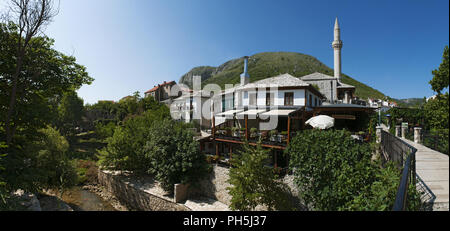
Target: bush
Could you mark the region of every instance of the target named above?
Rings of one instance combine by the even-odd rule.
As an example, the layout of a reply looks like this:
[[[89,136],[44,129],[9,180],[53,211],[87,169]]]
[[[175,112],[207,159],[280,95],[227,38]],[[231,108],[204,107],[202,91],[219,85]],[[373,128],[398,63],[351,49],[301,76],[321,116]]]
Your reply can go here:
[[[76,184],[77,178],[74,163],[70,161],[67,155],[69,145],[66,139],[60,135],[58,131],[51,127],[39,130],[40,135],[38,136],[38,140],[33,142],[26,147],[25,151],[32,154],[35,157],[33,165],[39,178],[38,180],[39,188],[49,189],[54,188],[61,190],[68,188]]]
[[[295,176],[295,182],[299,189],[301,198],[311,203],[309,206],[317,210],[341,210],[364,211],[389,211],[393,207],[401,176],[401,172],[392,161],[383,167],[380,162],[371,161],[372,152],[369,144],[357,144],[346,131],[324,131],[311,130],[306,131],[295,137],[286,151],[291,157],[290,164]],[[420,195],[412,184],[408,192],[409,210],[415,211],[421,207]]]
[[[298,188],[302,199],[311,204],[305,205],[311,209],[322,210],[337,210],[346,204],[359,194],[364,187],[371,184],[375,174],[374,167],[371,162],[372,152],[369,144],[359,144],[351,137],[349,132],[337,130],[319,131],[321,130],[308,130],[296,135],[286,150],[286,154],[290,156],[290,165],[295,177],[294,181]]]
[[[94,184],[98,183],[98,167],[97,167],[95,162],[87,160],[78,160],[77,163],[77,168],[78,182],[77,182],[79,185],[84,184]]]
[[[362,211],[391,211],[394,205],[401,175],[401,173],[394,162],[390,162],[383,168],[381,168],[377,171],[374,182],[363,189],[361,194],[358,195],[351,201],[347,205],[342,207],[341,210]],[[414,211],[418,211],[421,207],[420,195],[415,186],[411,184],[408,190],[408,199],[407,210]]]
[[[449,153],[449,129],[436,129],[428,132],[424,132],[423,137],[423,144],[428,147],[435,150],[448,155]]]
[[[174,184],[179,183],[187,184],[188,183],[194,184],[207,173],[208,166],[205,158],[199,149],[199,143],[193,139],[193,135],[190,131],[186,130],[186,125],[169,120],[154,122],[150,129],[150,134],[144,148],[145,157],[149,161],[150,165],[148,172],[155,175],[156,179],[160,182],[163,189],[168,192],[172,193]]]
[[[102,139],[105,139],[113,136],[116,127],[116,123],[114,122],[109,122],[105,124],[101,123],[97,123],[95,127],[95,131],[98,136]]]
[[[268,210],[290,210],[288,199],[288,191],[287,186],[277,180],[277,176],[274,172],[273,168],[267,166],[269,159],[268,151],[263,149],[260,144],[255,148],[245,144],[239,155],[235,155],[235,157],[232,161],[233,168],[230,169],[230,175],[229,183],[233,186],[228,188],[230,196],[232,196],[230,208],[233,210],[237,210],[246,211],[253,210],[259,205],[263,205],[267,206]]]

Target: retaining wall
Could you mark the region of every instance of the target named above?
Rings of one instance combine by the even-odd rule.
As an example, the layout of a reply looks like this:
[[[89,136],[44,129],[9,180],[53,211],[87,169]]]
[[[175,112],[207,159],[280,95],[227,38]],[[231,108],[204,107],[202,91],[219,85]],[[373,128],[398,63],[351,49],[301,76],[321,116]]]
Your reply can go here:
[[[113,172],[98,170],[98,179],[99,183],[107,189],[111,193],[116,196],[118,200],[129,208],[133,210],[144,211],[190,211],[187,207],[181,204],[175,203],[172,198],[166,197],[152,193],[145,189],[137,183],[115,172]]]

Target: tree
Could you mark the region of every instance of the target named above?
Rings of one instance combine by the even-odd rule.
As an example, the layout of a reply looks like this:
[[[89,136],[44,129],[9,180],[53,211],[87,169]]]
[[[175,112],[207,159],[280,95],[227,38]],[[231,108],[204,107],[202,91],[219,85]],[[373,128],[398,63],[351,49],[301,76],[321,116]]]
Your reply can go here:
[[[434,77],[430,82],[433,91],[437,92],[437,98],[431,99],[424,105],[425,117],[427,124],[432,130],[441,129],[449,129],[449,93],[441,94],[444,89],[449,87],[449,49],[447,45],[444,49],[443,60],[438,69],[433,71],[432,73]]]
[[[150,134],[144,148],[145,157],[150,163],[150,168],[148,172],[154,175],[165,191],[173,193],[174,188],[174,184],[180,183],[185,184],[195,184],[200,180],[205,177],[208,170],[208,166],[205,158],[199,149],[199,143],[193,139],[194,135],[190,131],[186,129],[187,125],[176,122],[170,119],[163,119],[165,120],[155,121],[150,128]]]
[[[68,136],[74,135],[75,131],[75,127],[79,125],[81,120],[84,113],[84,103],[82,99],[78,97],[77,93],[74,91],[71,91],[64,93],[60,103],[58,107],[58,118],[57,125],[62,131],[63,135]]]
[[[107,147],[99,151],[99,164],[107,169],[133,171],[139,173],[146,173],[150,167],[150,162],[145,156],[143,148],[149,139],[151,131],[154,121],[161,121],[170,116],[168,108],[164,106],[157,110],[147,112],[140,116],[135,116],[129,117],[129,119],[123,122],[123,125],[116,128],[112,137],[107,139],[108,144]]]
[[[424,106],[424,109],[425,119],[427,122],[427,126],[432,129],[430,130],[443,129],[449,129],[449,95],[450,94],[446,93],[444,94],[439,96],[434,99],[430,99]]]
[[[441,91],[449,87],[449,50],[448,46],[445,46],[444,50],[442,63],[440,64],[439,68],[433,71],[432,73],[434,77],[433,78],[430,82],[430,84],[432,87],[433,91],[437,92],[439,96],[440,94],[441,96]]]
[[[17,26],[10,24],[11,25],[0,24],[0,55],[5,62],[0,62],[0,118],[5,119],[1,125],[5,127],[5,132],[6,140],[10,140],[15,136],[17,131],[26,136],[33,137],[36,130],[43,128],[57,117],[57,109],[59,101],[65,92],[74,91],[79,88],[84,84],[90,84],[93,80],[88,74],[85,67],[76,63],[76,58],[65,55],[57,51],[52,48],[54,41],[47,37],[35,37],[30,40],[27,47],[27,55],[23,57],[21,72],[16,85],[14,85],[14,74],[16,69],[15,64],[12,60],[17,59],[14,52],[15,45],[20,38],[17,32]],[[17,94],[14,101],[13,110],[13,116],[8,118],[8,114],[11,113],[10,92],[14,87]]]
[[[9,145],[14,135],[14,129],[11,129],[11,125],[10,122],[16,110],[17,92],[19,82],[21,82],[21,78],[27,78],[24,76],[20,76],[24,68],[25,58],[30,50],[30,44],[33,38],[41,32],[43,28],[49,23],[56,14],[53,8],[53,4],[51,0],[11,0],[11,4],[10,9],[17,26],[15,31],[18,36],[15,42],[15,70],[12,74],[12,79],[10,93],[10,98],[5,121],[6,139]],[[38,78],[42,69],[38,66],[33,66],[33,76]]]
[[[273,168],[267,166],[269,159],[268,150],[264,150],[259,143],[256,148],[252,147],[247,143],[243,145],[243,150],[232,161],[233,168],[230,169],[230,175],[229,183],[233,186],[228,188],[229,192],[232,197],[230,207],[234,210],[248,211],[253,210],[259,205],[265,205],[270,210],[289,210],[288,197],[288,187],[278,180]]]

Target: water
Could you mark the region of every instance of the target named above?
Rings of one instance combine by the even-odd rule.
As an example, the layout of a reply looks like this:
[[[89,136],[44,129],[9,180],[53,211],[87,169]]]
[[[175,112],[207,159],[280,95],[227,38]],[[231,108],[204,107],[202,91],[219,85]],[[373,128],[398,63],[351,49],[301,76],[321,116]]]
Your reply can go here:
[[[78,211],[116,211],[112,205],[106,201],[96,194],[89,191],[85,190],[80,187],[75,187],[67,191],[66,191],[62,197],[62,200],[70,206],[73,210]]]

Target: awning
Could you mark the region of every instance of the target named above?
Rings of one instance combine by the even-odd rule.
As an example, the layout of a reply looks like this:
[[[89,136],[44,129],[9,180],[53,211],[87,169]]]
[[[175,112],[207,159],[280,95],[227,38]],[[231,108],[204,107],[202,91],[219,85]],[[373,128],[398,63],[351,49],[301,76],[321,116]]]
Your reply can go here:
[[[255,118],[256,120],[256,116],[262,113],[266,112],[266,110],[264,109],[255,109],[251,110],[245,111],[236,115],[240,119],[244,118],[245,115],[249,116],[251,119]]]
[[[215,125],[216,127],[226,122],[226,117],[217,117],[216,115],[215,120]]]
[[[289,114],[290,114],[296,111],[297,110],[271,110],[271,111],[263,113],[260,115],[265,117],[272,116],[289,116]]]
[[[243,112],[245,110],[240,109],[242,110],[232,110],[217,114],[216,117],[232,117],[237,113]]]

